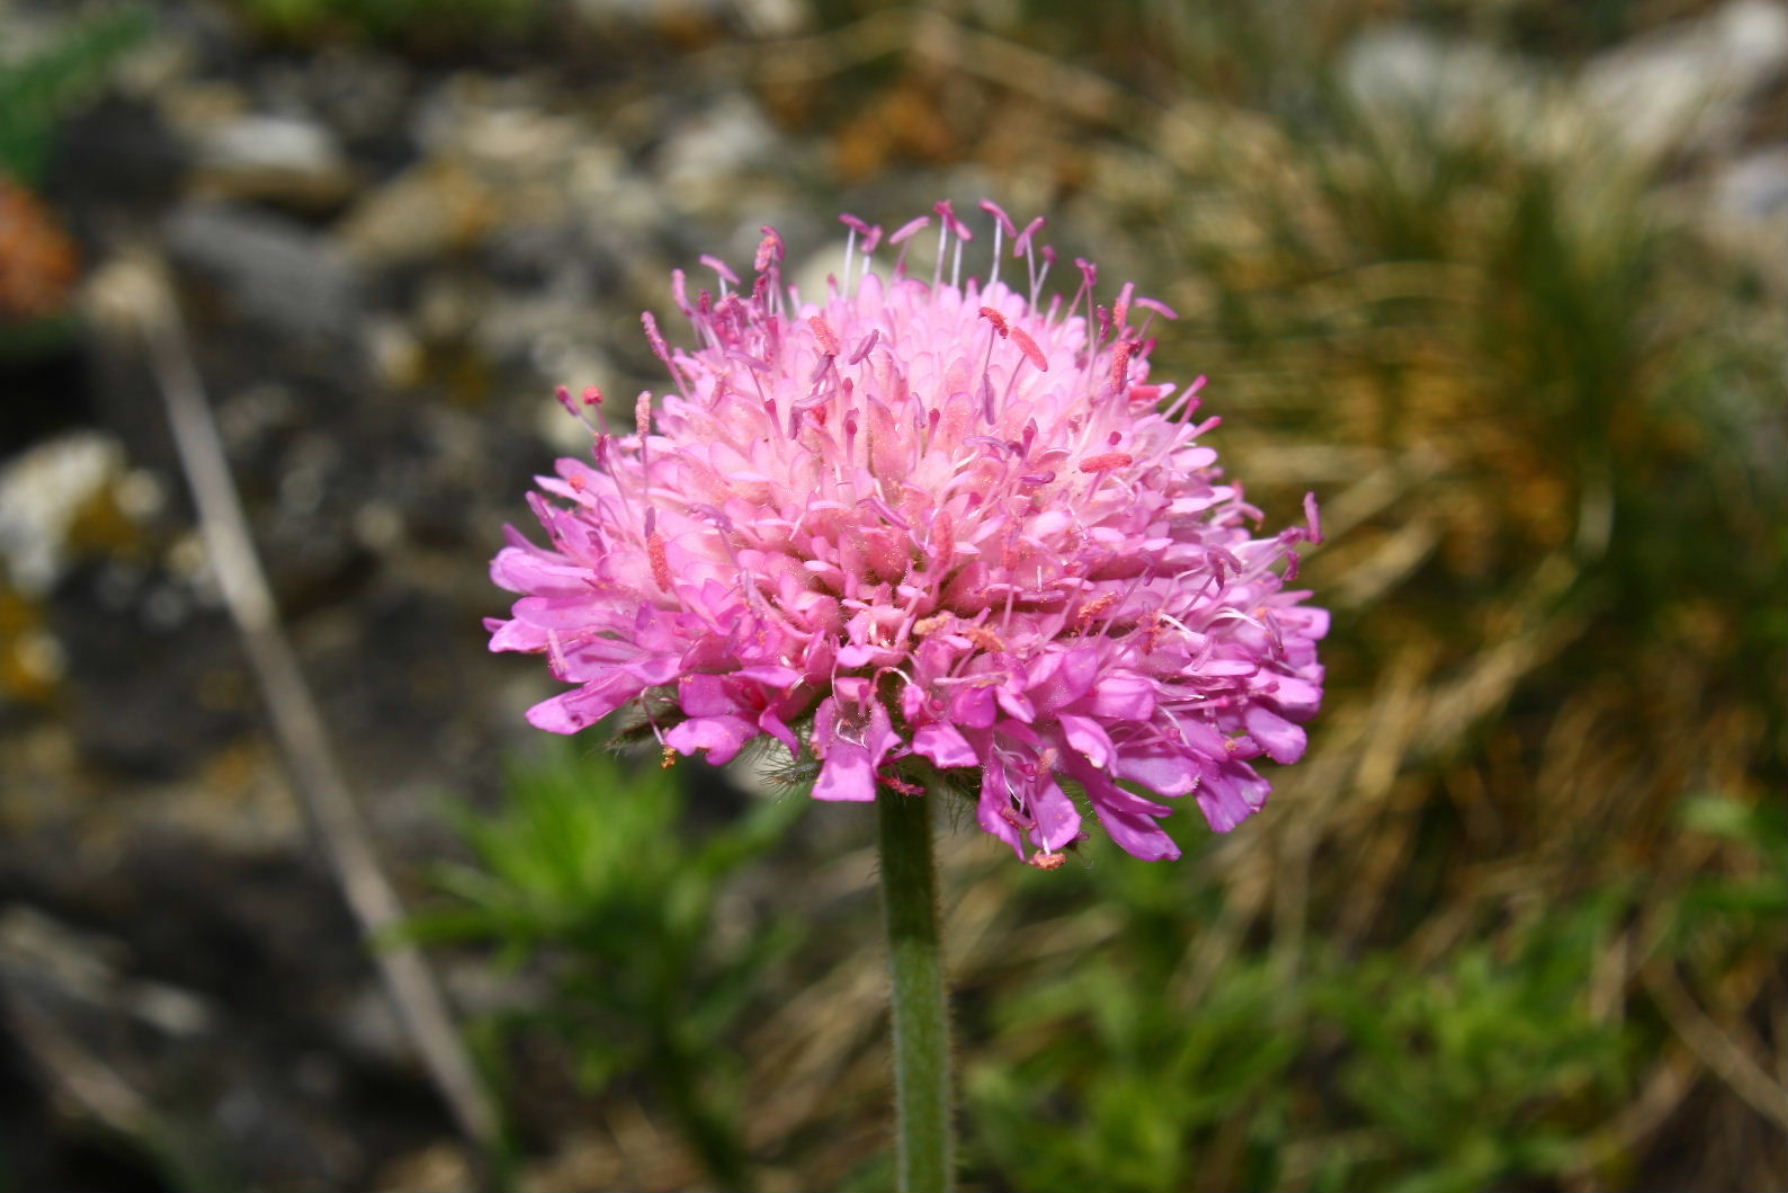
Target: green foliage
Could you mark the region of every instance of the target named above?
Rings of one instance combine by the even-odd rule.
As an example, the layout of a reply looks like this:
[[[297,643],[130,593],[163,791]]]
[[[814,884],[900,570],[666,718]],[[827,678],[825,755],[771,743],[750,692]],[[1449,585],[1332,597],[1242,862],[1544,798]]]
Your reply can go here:
[[[1548,1187],[1602,1170],[1610,1161],[1604,1129],[1629,1102],[1668,1036],[1667,1026],[1630,1006],[1621,939],[1654,940],[1656,951],[1631,963],[1719,975],[1745,950],[1781,953],[1788,900],[1788,816],[1781,807],[1706,795],[1682,803],[1683,827],[1733,851],[1725,872],[1695,876],[1681,892],[1652,890],[1653,878],[1615,878],[1553,906],[1523,900],[1479,910],[1454,946],[1431,958],[1407,944],[1348,956],[1327,939],[1275,950],[1227,939],[1221,892],[1204,866],[1147,867],[1097,855],[1079,875],[1022,876],[1014,893],[1031,919],[1079,902],[1121,919],[1102,946],[1065,971],[1052,966],[1003,981],[964,1087],[971,1173],[993,1187],[1022,1189],[1209,1190],[1241,1188],[1382,1189],[1399,1193],[1464,1193],[1485,1188]],[[1177,901],[1179,930],[1165,930],[1163,910]],[[1204,932],[1223,938],[1209,957],[1199,955]]]
[[[1672,948],[1682,954],[1704,957],[1766,940],[1779,950],[1788,934],[1788,809],[1779,800],[1750,804],[1726,796],[1702,795],[1686,801],[1681,810],[1681,822],[1692,834],[1724,841],[1739,854],[1740,864],[1729,870],[1697,875],[1677,901],[1671,932]]]
[[[1625,1063],[1635,1041],[1629,1028],[1590,1009],[1591,970],[1626,900],[1612,890],[1563,916],[1550,915],[1536,922],[1512,957],[1481,941],[1462,948],[1436,972],[1411,975],[1395,956],[1377,956],[1360,966],[1330,971],[1318,1001],[1339,1027],[1350,1050],[1338,1073],[1348,1117],[1357,1117],[1377,1147],[1358,1157],[1337,1156],[1319,1168],[1319,1188],[1374,1187],[1406,1193],[1459,1193],[1566,1174],[1583,1161],[1587,1130],[1619,1105],[1632,1078]]]
[[[547,1031],[567,1043],[581,1083],[593,1093],[623,1076],[639,1075],[655,1086],[694,1150],[726,1188],[743,1188],[750,1180],[730,1084],[736,1078],[728,1036],[761,988],[765,971],[792,939],[786,925],[772,922],[725,934],[715,930],[731,878],[778,843],[804,803],[796,798],[760,804],[736,823],[696,840],[685,822],[684,796],[674,771],[628,769],[608,754],[565,743],[539,762],[513,768],[508,802],[494,815],[460,807],[453,818],[474,860],[444,868],[437,878],[449,904],[415,919],[409,931],[422,941],[488,944],[506,968],[534,967],[551,979],[545,1004],[486,1027],[495,1041],[523,1028]]]
[[[969,1121],[981,1156],[1014,1187],[1045,1189],[1101,1188],[1116,1191],[1190,1189],[1218,1131],[1240,1123],[1239,1146],[1255,1157],[1253,1185],[1261,1182],[1276,1147],[1282,1145],[1290,1093],[1285,1074],[1300,1050],[1297,1027],[1306,1014],[1301,991],[1281,989],[1271,966],[1254,959],[1230,968],[1190,1014],[1154,983],[1113,966],[1094,965],[1015,1000],[995,1015],[998,1033],[1043,1044],[1011,1064],[982,1062],[968,1076]]]
[[[1521,932],[1512,955],[1483,940],[1466,944],[1431,968],[1387,950],[1353,962],[1317,948],[1293,971],[1283,959],[1242,950],[1228,957],[1194,996],[1184,982],[1187,958],[1148,948],[1137,935],[1119,936],[1105,958],[1022,994],[996,1012],[993,1052],[970,1072],[967,1091],[976,1156],[1011,1187],[1140,1190],[1292,1187],[1450,1193],[1559,1176],[1585,1160],[1586,1128],[1618,1106],[1630,1081],[1635,1028],[1592,1011],[1591,968],[1629,901],[1612,889],[1563,915],[1541,916]]]
[[[150,28],[147,11],[133,4],[95,10],[72,23],[53,44],[21,60],[0,62],[0,173],[31,186],[38,182],[47,163],[51,134],[56,122],[100,89],[119,57],[142,40]]]
[[[494,35],[516,35],[528,30],[540,16],[541,0],[233,0],[234,4],[252,23],[274,36],[301,41],[315,41],[333,38],[369,39],[425,49],[466,44]]]

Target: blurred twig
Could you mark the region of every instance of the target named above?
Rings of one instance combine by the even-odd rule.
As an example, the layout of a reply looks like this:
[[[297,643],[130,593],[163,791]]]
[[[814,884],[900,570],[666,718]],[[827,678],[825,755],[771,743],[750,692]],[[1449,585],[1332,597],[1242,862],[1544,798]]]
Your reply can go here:
[[[201,531],[227,606],[243,640],[287,768],[347,902],[358,923],[401,1024],[463,1134],[489,1152],[499,1143],[500,1121],[458,1033],[443,996],[419,948],[395,937],[405,917],[395,892],[379,862],[356,803],[337,762],[324,721],[304,679],[266,580],[169,284],[156,262],[128,259],[114,265],[93,284],[98,313],[112,325],[141,334],[148,348],[151,371],[164,399],[182,466],[194,495]]]
[[[1717,1076],[1757,1112],[1773,1123],[1788,1129],[1788,1091],[1757,1062],[1751,1049],[1736,1041],[1695,1002],[1668,963],[1646,968],[1642,974],[1646,990],[1652,995],[1679,1038]]]

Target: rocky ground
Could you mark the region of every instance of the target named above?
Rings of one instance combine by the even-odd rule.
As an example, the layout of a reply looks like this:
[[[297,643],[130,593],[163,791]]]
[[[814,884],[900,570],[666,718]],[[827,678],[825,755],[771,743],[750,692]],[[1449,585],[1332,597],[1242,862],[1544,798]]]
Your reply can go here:
[[[938,195],[1008,187],[1040,204],[1065,193],[1074,165],[1019,154],[1009,170],[926,144],[931,96],[896,98],[855,127],[818,134],[807,113],[826,104],[825,74],[768,82],[741,59],[733,37],[801,34],[820,19],[791,0],[657,18],[644,8],[583,4],[551,56],[500,48],[417,55],[369,44],[280,42],[211,4],[166,3],[104,91],[59,125],[42,192],[95,278],[133,253],[166,260],[284,618],[386,855],[406,892],[422,890],[421,866],[453,847],[437,813],[444,794],[494,799],[499,759],[526,736],[519,712],[549,687],[544,671],[485,654],[480,619],[503,606],[482,570],[534,471],[585,437],[550,396],[557,383],[628,393],[656,382],[636,312],[665,305],[668,270],[706,253],[747,260],[763,223],[779,225],[809,275],[824,274],[838,205],[892,215]],[[44,340],[0,357],[0,1150],[20,1189],[409,1187],[457,1180],[449,1120],[407,1052],[265,733],[256,688],[224,612],[166,431],[160,396],[130,331],[76,314]],[[1607,50],[1582,76],[1611,103],[1634,106],[1634,137],[1676,118],[1670,96],[1710,70],[1727,85],[1704,104],[1709,149],[1698,167],[1723,220],[1771,245],[1788,201],[1788,160],[1780,120],[1788,25],[1772,5],[1735,4],[1699,16],[1694,33]],[[1455,103],[1518,95],[1525,84],[1488,58],[1448,58],[1423,36],[1399,32],[1353,47],[1364,86],[1455,87]],[[48,40],[68,17],[59,4],[0,3],[0,52]],[[447,967],[463,1004],[502,997],[476,967]]]

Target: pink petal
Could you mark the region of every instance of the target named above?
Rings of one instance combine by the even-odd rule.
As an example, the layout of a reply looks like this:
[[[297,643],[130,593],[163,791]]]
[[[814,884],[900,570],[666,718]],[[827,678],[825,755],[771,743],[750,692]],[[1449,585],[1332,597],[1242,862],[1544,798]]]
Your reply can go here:
[[[644,689],[623,673],[616,672],[604,679],[590,683],[578,689],[560,694],[531,707],[525,715],[529,723],[540,729],[563,734],[571,734],[593,725],[638,695]]]
[[[1118,845],[1133,856],[1147,861],[1176,859],[1182,854],[1170,836],[1148,817],[1115,811],[1095,801],[1095,808],[1101,822],[1108,833]]]
[[[1194,758],[1179,752],[1156,748],[1145,750],[1127,748],[1119,751],[1115,771],[1119,777],[1142,784],[1158,794],[1169,797],[1183,795],[1194,790],[1200,780],[1202,770]]]
[[[488,647],[492,652],[513,651],[537,653],[546,650],[547,640],[545,631],[518,620],[499,622]]]
[[[724,680],[718,676],[705,674],[683,675],[678,684],[678,702],[683,711],[691,717],[696,718],[733,714],[740,711],[738,703],[728,691]]]
[[[977,810],[977,822],[983,830],[1007,843],[1021,859],[1024,855],[1023,838],[1019,826],[1006,815],[1011,811],[1010,792],[1004,768],[995,755],[984,770]]]
[[[1270,786],[1246,764],[1231,761],[1206,776],[1197,797],[1198,803],[1212,829],[1217,832],[1228,832],[1261,809],[1270,791]]]
[[[1091,714],[1105,721],[1146,721],[1153,716],[1156,702],[1153,683],[1140,677],[1121,675],[1107,675],[1093,687]]]
[[[949,700],[949,719],[958,724],[973,728],[987,728],[993,725],[998,716],[992,691],[984,687],[965,687],[957,689]]]
[[[904,751],[899,748],[904,744],[899,735],[892,729],[890,716],[885,706],[878,701],[871,707],[869,724],[866,736],[866,744],[870,753],[870,764],[872,769],[879,768],[891,753],[897,756]]]
[[[1318,711],[1322,698],[1322,690],[1319,685],[1298,677],[1288,676],[1277,676],[1274,681],[1276,685],[1271,697],[1284,712],[1297,716],[1313,715]]]
[[[913,750],[940,767],[958,767],[975,765],[979,758],[970,744],[954,726],[939,721],[918,728],[913,737]]]
[[[875,798],[875,780],[868,749],[840,738],[830,746],[813,792],[813,798],[832,801],[872,802]]]
[[[1073,802],[1062,790],[1055,780],[1046,773],[1031,790],[1027,802],[1035,823],[1032,833],[1033,840],[1047,851],[1058,851],[1077,838],[1080,832],[1081,817]]]
[[[760,729],[786,746],[792,756],[799,756],[801,749],[799,741],[785,721],[772,709],[766,709],[759,717],[757,723]]]
[[[1256,705],[1249,708],[1244,718],[1244,724],[1248,732],[1265,750],[1274,761],[1283,764],[1294,764],[1305,752],[1308,737],[1303,729],[1264,707]]]
[[[1114,757],[1114,749],[1110,738],[1101,725],[1091,718],[1070,714],[1061,714],[1058,718],[1068,745],[1083,754],[1094,766],[1104,769],[1111,767]]]
[[[693,755],[698,748],[707,750],[707,761],[715,765],[722,765],[735,757],[744,744],[758,733],[752,722],[736,716],[718,716],[693,719],[683,722],[669,730],[665,736],[665,743],[685,755]]]

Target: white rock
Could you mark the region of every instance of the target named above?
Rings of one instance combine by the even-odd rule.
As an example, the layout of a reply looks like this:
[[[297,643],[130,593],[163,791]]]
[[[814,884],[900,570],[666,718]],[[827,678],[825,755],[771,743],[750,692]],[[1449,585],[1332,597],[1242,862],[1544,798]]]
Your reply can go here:
[[[78,431],[38,444],[0,468],[0,559],[12,588],[29,598],[46,595],[63,573],[68,534],[83,510],[104,493],[123,471],[124,452],[113,438],[94,431]]]
[[[1732,143],[1741,130],[1749,102],[1770,84],[1788,74],[1788,8],[1761,0],[1734,0],[1707,17],[1666,27],[1636,42],[1603,55],[1583,70],[1579,93],[1587,106],[1608,116],[1615,133],[1633,149],[1647,153],[1716,148]]]

